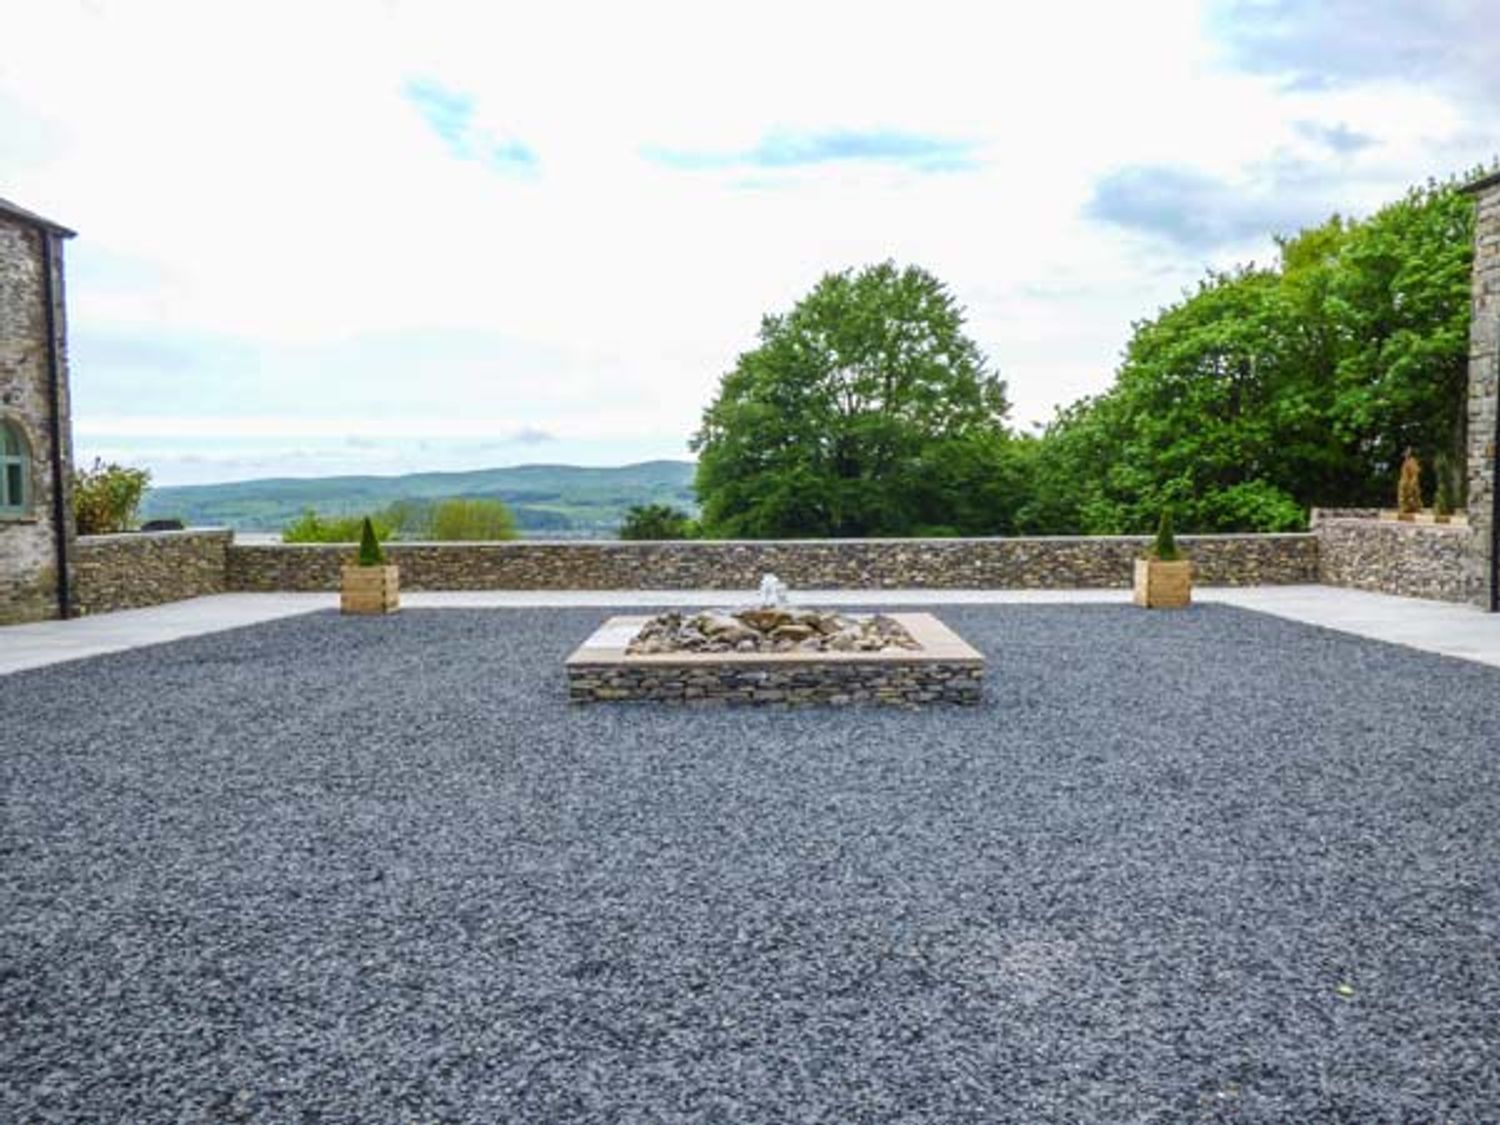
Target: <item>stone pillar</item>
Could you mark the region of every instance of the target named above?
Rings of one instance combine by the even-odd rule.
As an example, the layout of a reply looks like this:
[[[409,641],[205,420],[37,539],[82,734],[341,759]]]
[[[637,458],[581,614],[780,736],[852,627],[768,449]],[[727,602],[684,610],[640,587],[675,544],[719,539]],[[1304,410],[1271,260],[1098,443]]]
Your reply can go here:
[[[1469,558],[1469,586],[1475,602],[1487,608],[1493,604],[1492,559],[1497,548],[1494,521],[1494,500],[1496,484],[1496,419],[1500,404],[1500,173],[1484,178],[1466,189],[1477,199],[1474,261],[1468,411],[1468,512],[1472,531]]]

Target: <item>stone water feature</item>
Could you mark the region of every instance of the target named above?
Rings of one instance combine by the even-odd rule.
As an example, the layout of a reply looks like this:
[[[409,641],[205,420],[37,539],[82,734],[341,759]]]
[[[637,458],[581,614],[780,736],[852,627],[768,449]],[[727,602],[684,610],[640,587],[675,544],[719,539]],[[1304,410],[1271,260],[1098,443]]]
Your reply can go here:
[[[714,653],[866,652],[894,649],[916,650],[920,647],[903,625],[887,614],[845,615],[821,610],[774,606],[727,610],[708,610],[688,615],[672,611],[649,619],[625,650],[631,655],[651,655],[675,652]]]
[[[566,662],[570,700],[579,703],[634,701],[760,704],[871,703],[913,706],[939,702],[969,704],[980,702],[985,658],[930,614],[846,614],[791,605],[786,586],[769,574],[762,580],[760,604],[737,608],[668,612],[652,617],[611,617]]]

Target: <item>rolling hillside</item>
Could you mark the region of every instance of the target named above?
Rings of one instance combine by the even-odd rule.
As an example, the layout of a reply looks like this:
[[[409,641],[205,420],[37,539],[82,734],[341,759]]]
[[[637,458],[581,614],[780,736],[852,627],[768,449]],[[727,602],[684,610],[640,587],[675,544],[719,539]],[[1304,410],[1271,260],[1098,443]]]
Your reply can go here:
[[[601,468],[539,464],[460,472],[424,473],[395,476],[351,476],[316,478],[275,478],[220,484],[154,488],[148,492],[142,507],[142,519],[177,517],[194,526],[226,526],[245,531],[278,531],[308,508],[330,515],[366,514],[396,501],[464,497],[498,497],[511,507],[525,536],[612,537],[627,509],[634,504],[667,503],[695,513],[697,504],[691,488],[693,462],[662,460],[617,467]]]

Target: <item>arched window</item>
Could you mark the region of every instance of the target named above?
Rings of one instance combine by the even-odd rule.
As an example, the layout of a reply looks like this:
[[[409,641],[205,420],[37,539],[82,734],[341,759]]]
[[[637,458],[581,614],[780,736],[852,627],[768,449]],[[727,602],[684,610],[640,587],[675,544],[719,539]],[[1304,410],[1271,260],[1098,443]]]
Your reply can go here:
[[[0,418],[0,516],[13,516],[27,514],[30,510],[32,490],[30,449],[23,432],[17,424],[9,420]]]

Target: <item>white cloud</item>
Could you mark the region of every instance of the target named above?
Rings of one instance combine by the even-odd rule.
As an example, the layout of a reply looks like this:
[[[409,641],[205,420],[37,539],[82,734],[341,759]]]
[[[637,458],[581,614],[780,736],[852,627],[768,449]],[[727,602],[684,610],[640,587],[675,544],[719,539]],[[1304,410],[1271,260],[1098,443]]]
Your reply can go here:
[[[451,2],[213,4],[5,1],[4,24],[39,49],[7,51],[0,80],[0,193],[77,228],[71,295],[80,448],[104,433],[162,452],[141,425],[184,417],[183,443],[236,419],[288,424],[256,441],[336,440],[347,451],[348,422],[398,426],[421,418],[546,431],[548,459],[594,461],[609,454],[680,456],[718,377],[753,340],[761,313],[790,306],[825,271],[892,257],[932,268],[969,308],[973,333],[1010,381],[1020,423],[1106,385],[1132,321],[1172,298],[1204,268],[1269,250],[1265,237],[1187,248],[1158,245],[1087,214],[1098,185],[1124,169],[1170,167],[1267,194],[1267,230],[1279,215],[1275,171],[1299,159],[1323,177],[1304,205],[1365,209],[1418,180],[1491,157],[1499,129],[1457,87],[1419,88],[1385,72],[1318,91],[1235,61],[1197,3],[1012,5],[770,2],[736,10],[698,3],[487,5]],[[412,101],[413,82],[463,101],[461,152]],[[665,167],[650,152],[801,156]],[[923,142],[962,154],[958,167],[923,167]],[[1372,143],[1332,153],[1317,138],[1358,134]],[[1234,233],[1256,231],[1254,209],[1235,215]],[[507,145],[511,163],[482,158]]]

